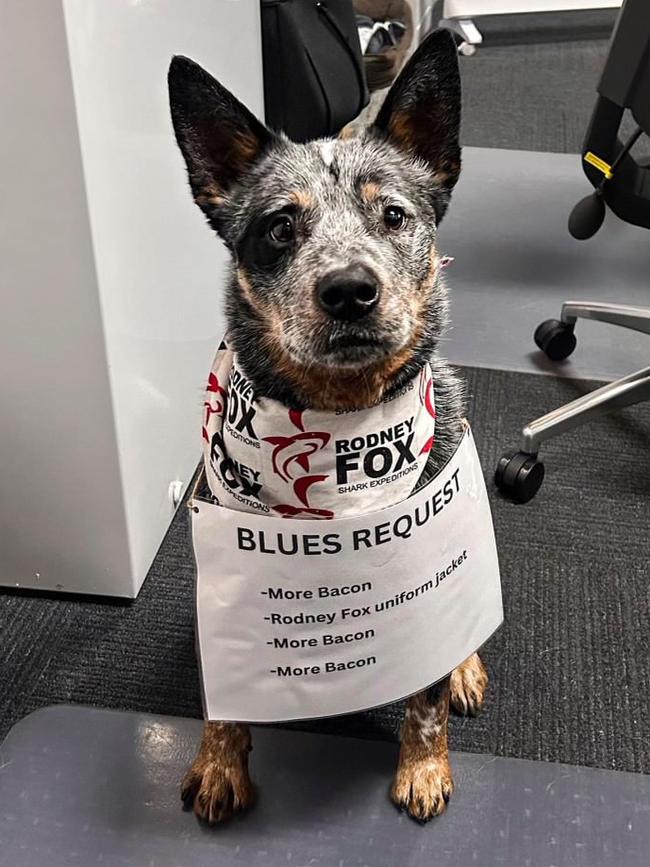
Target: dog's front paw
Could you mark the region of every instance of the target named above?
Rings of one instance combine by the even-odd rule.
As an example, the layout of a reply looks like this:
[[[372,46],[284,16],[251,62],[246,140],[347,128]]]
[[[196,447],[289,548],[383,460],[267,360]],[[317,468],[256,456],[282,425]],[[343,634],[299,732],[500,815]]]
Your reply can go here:
[[[482,708],[488,683],[488,677],[487,672],[478,654],[474,653],[452,672],[450,679],[450,699],[451,705],[456,712],[462,715],[475,716]]]
[[[447,760],[427,757],[399,765],[391,792],[392,799],[397,806],[408,813],[411,817],[420,822],[425,822],[443,813],[450,798],[454,787],[451,770]]]
[[[198,817],[210,824],[216,824],[227,820],[235,813],[253,806],[255,798],[255,790],[249,776],[246,757],[241,760],[236,759],[230,763],[221,763],[214,760],[198,757],[184,778],[181,790],[181,797],[187,806],[193,804],[194,811]]]

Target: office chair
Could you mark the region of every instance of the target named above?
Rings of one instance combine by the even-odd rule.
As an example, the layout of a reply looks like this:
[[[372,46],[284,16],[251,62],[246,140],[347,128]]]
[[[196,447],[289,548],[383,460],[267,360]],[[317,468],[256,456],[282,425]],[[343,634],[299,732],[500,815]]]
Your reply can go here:
[[[607,61],[598,88],[599,95],[586,136],[582,152],[584,171],[596,190],[576,205],[569,219],[569,231],[577,240],[592,237],[602,225],[607,206],[622,220],[650,229],[650,161],[634,159],[630,151],[642,134],[650,135],[650,11],[647,0],[625,0],[611,42]],[[650,399],[650,366],[602,387],[529,423],[523,430],[519,449],[505,453],[498,462],[494,480],[502,493],[516,502],[524,503],[534,497],[543,482],[544,467],[538,456],[541,444],[610,410],[634,405]],[[592,319],[632,329],[650,335],[650,308],[584,301],[571,301],[563,304],[559,320],[551,319],[540,324],[534,334],[535,343],[552,361],[567,359],[576,347],[575,325],[578,319]],[[618,134],[625,109],[630,110],[638,127],[626,141],[621,141]]]

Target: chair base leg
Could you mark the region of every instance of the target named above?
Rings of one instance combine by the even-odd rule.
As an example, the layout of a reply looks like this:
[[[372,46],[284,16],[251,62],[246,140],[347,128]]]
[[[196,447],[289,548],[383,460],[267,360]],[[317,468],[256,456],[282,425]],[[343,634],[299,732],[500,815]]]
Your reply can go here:
[[[536,494],[543,481],[545,467],[537,458],[541,444],[552,438],[575,428],[614,409],[619,409],[650,400],[650,366],[630,375],[608,384],[561,407],[531,422],[522,431],[519,451],[505,453],[499,461],[495,474],[496,486],[507,496],[519,502],[526,502]],[[552,360],[565,360],[573,351],[576,344],[574,329],[577,319],[589,319],[617,325],[650,335],[650,308],[607,303],[567,301],[562,305],[561,320],[548,320],[540,324],[535,332],[534,339],[538,346]]]
[[[643,333],[650,334],[650,308],[608,303],[583,301],[569,301],[562,304],[561,321],[566,325],[574,325],[577,319],[588,319],[613,324]]]
[[[576,428],[591,419],[602,415],[611,410],[631,406],[650,399],[650,366],[619,380],[605,385],[533,421],[523,429],[520,445],[521,451],[532,456],[536,456],[542,443],[558,435]]]
[[[523,429],[519,451],[505,453],[498,462],[495,474],[495,482],[500,491],[507,497],[519,503],[526,503],[536,495],[544,479],[544,464],[537,458],[541,444],[560,434],[576,428],[591,419],[602,415],[611,410],[631,406],[650,399],[650,366],[600,388],[571,402],[532,422]]]

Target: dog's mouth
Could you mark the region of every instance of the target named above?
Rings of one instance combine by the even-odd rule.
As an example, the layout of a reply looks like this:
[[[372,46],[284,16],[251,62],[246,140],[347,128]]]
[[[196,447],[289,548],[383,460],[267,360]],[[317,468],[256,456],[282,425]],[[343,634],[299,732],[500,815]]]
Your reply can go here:
[[[328,335],[321,350],[323,359],[329,366],[342,366],[347,367],[364,365],[378,360],[389,355],[395,351],[394,341],[387,335],[377,330],[353,328],[349,327],[335,329]]]
[[[381,342],[378,337],[365,335],[343,334],[330,338],[328,345],[329,350],[335,352],[350,349],[374,349],[381,346]]]
[[[371,366],[382,362],[399,352],[408,341],[410,336],[403,324],[389,323],[376,318],[371,321],[367,318],[363,323],[345,322],[324,322],[312,323],[302,322],[284,338],[284,349],[296,364],[324,366],[333,369],[353,369]]]

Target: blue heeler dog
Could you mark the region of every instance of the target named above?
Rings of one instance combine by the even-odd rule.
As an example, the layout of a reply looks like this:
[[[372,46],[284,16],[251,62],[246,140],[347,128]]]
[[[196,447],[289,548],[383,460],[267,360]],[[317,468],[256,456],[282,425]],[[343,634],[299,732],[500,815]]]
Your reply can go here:
[[[438,340],[446,324],[447,296],[435,237],[460,171],[460,83],[455,43],[449,34],[438,30],[422,43],[393,85],[373,125],[360,136],[297,144],[263,126],[233,95],[190,59],[174,57],[169,72],[171,112],[178,143],[185,159],[193,197],[232,254],[233,265],[226,296],[227,329],[241,366],[260,397],[271,397],[294,409],[340,410],[372,406],[413,378],[427,360],[431,363],[436,391],[436,440],[421,484],[437,472],[455,450],[462,432],[463,391],[453,371],[437,353]],[[462,713],[474,713],[481,707],[488,676],[476,653],[446,679],[407,700],[398,767],[391,792],[394,803],[422,822],[443,812],[453,788],[446,738],[449,706]],[[214,824],[251,805],[255,794],[247,769],[252,736],[245,724],[207,722],[198,756],[183,782],[183,797],[203,819]]]

